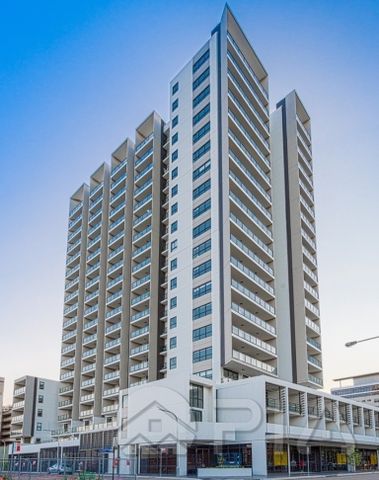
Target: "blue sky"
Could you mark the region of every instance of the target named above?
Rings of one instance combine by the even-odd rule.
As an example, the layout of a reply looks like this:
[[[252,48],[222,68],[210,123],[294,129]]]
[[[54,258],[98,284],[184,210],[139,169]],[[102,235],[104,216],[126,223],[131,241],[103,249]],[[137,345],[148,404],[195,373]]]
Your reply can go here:
[[[2,228],[1,242],[0,315],[1,328],[0,375],[6,376],[8,397],[13,379],[24,374],[58,377],[63,296],[66,228],[69,196],[127,136],[133,136],[135,128],[153,108],[167,119],[168,82],[207,39],[222,14],[224,1],[120,1],[114,0],[6,1],[2,5],[0,24],[0,202]],[[379,108],[379,2],[364,0],[303,1],[261,0],[231,0],[230,5],[269,73],[271,106],[295,87],[312,117],[316,192],[316,201],[325,374],[328,382],[334,377],[379,369],[378,342],[346,350],[343,343],[351,338],[379,334],[379,259],[378,194]]]

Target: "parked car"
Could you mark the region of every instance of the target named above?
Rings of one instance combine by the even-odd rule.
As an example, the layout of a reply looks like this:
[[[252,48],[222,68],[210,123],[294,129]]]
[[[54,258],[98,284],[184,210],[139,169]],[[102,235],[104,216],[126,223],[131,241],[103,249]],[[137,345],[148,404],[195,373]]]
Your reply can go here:
[[[48,468],[48,474],[72,474],[73,472],[73,470],[71,466],[66,464],[59,464],[57,463],[49,467]]]

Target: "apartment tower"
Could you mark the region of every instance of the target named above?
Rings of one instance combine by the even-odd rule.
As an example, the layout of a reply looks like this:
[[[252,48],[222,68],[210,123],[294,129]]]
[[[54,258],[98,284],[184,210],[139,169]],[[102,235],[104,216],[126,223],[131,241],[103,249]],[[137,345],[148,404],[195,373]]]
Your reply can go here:
[[[70,205],[62,347],[59,419],[62,430],[116,428],[119,390],[180,373],[187,378],[195,376],[222,382],[263,374],[288,378],[294,373],[278,333],[289,326],[289,316],[277,309],[275,288],[276,280],[274,254],[282,255],[275,246],[268,82],[268,74],[228,7],[225,7],[220,24],[213,31],[211,37],[170,83],[170,120],[166,124],[155,111],[136,128],[134,141],[127,139],[112,155],[110,166],[105,162],[71,198]],[[305,313],[298,326],[305,330]],[[292,281],[297,282],[299,273],[295,270]],[[299,222],[303,212],[297,212]],[[293,321],[290,328],[298,328]]]
[[[297,93],[293,91],[277,104],[277,109],[271,116],[272,177],[273,181],[273,215],[275,248],[276,297],[277,311],[281,313],[278,325],[278,353],[280,360],[278,375],[288,381],[318,388],[322,387],[321,338],[319,304],[316,239],[313,182],[313,166],[310,118]]]

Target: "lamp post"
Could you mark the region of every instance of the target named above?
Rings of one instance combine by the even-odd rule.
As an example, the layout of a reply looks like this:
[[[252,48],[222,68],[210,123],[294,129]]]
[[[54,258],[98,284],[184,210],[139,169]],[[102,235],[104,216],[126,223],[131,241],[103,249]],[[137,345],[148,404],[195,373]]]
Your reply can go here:
[[[164,408],[160,407],[159,406],[159,410],[165,413],[170,415],[175,419],[176,423],[176,439],[177,443],[176,450],[176,475],[178,476],[179,467],[178,462],[178,444],[180,445],[178,428],[179,426],[179,419],[177,415],[173,412]],[[160,463],[162,463],[162,458],[161,456]],[[160,471],[162,466],[161,464]]]
[[[363,339],[350,341],[346,343],[345,342],[345,347],[349,348],[350,347],[354,346],[359,343],[365,342],[377,339],[379,339],[379,335],[376,336]]]

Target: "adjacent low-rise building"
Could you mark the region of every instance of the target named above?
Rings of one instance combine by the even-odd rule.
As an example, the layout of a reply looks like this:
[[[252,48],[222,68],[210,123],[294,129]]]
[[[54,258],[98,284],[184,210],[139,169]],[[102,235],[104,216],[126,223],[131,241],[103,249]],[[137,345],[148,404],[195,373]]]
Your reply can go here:
[[[357,375],[349,377],[344,377],[333,380],[340,385],[330,390],[333,394],[352,399],[356,401],[373,404],[379,407],[379,372],[373,372],[373,373]]]
[[[59,385],[58,381],[31,376],[24,376],[14,381],[13,399],[11,421],[11,439],[16,442],[21,443],[39,443],[51,439],[52,432],[57,429],[58,389]]]

